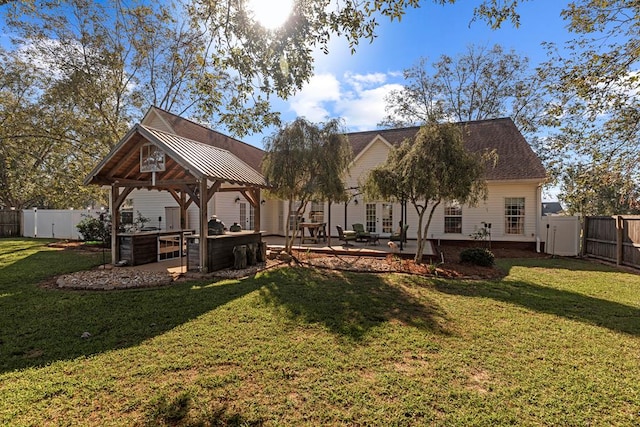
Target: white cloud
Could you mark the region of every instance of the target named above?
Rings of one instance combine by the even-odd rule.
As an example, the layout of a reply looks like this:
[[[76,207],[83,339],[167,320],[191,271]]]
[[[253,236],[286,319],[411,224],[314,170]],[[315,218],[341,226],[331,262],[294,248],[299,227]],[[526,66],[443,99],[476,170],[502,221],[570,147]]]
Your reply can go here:
[[[349,130],[374,130],[385,115],[385,97],[390,91],[400,89],[402,85],[388,82],[390,77],[397,78],[397,73],[378,73],[359,74],[348,72],[343,75],[341,83],[335,75],[329,74],[319,74],[313,77],[309,83],[290,101],[290,108],[299,116],[305,116],[309,121],[319,122],[324,121],[328,118],[343,117]]]
[[[326,109],[326,104],[340,100],[340,84],[338,80],[334,75],[328,74],[320,74],[312,77],[308,84],[305,85],[301,91],[292,98],[290,105],[291,109],[300,117],[304,117],[313,122],[319,122],[324,121],[333,115]]]
[[[382,120],[385,115],[385,97],[390,91],[400,89],[402,86],[398,84],[385,84],[371,89],[356,91],[351,97],[343,99],[337,102],[336,109],[345,120],[347,125],[350,129],[359,131],[366,130],[372,130],[376,128],[378,123]]]
[[[363,90],[368,87],[374,87],[381,84],[385,83],[387,79],[387,75],[383,73],[355,74],[350,72],[346,72],[344,76],[345,82],[346,82],[359,92]]]

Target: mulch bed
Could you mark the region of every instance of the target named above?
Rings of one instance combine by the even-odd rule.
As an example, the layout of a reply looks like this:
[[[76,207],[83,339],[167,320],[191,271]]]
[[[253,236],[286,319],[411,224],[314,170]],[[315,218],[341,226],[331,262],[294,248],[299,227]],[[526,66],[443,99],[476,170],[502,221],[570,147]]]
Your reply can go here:
[[[373,257],[346,255],[330,255],[305,251],[293,251],[294,263],[298,262],[309,267],[346,271],[374,273],[384,273],[393,272],[445,278],[474,279],[498,279],[505,276],[505,272],[496,267],[484,267],[459,263],[459,254],[465,247],[453,246],[445,246],[440,248],[444,256],[444,262],[425,262],[417,265],[412,259],[402,258],[396,254],[390,254],[385,257]],[[168,285],[166,278],[170,275],[163,273],[150,273],[129,271],[123,275],[122,284],[118,283],[117,270],[96,270],[89,272],[79,272],[58,278],[52,278],[40,286],[53,288],[109,290],[136,287],[164,286]],[[249,276],[261,269],[266,269],[288,264],[278,260],[270,260],[263,264],[251,267],[246,270],[237,270],[227,269],[211,273],[206,277],[217,278],[236,278]],[[539,254],[529,250],[496,248],[492,251],[497,258],[515,258],[548,257],[544,254]],[[89,251],[94,252],[103,250],[100,246],[86,245],[82,242],[70,241],[61,241],[48,245],[63,250]]]
[[[444,264],[439,260],[430,262],[426,261],[421,264],[416,264],[412,258],[404,258],[390,253],[384,258],[318,254],[312,252],[294,251],[294,256],[302,263],[310,266],[338,270],[368,272],[394,272],[446,278],[473,279],[498,279],[504,277],[506,273],[497,267],[485,267],[459,263],[460,253],[466,247],[454,246],[446,246],[440,248],[444,255]],[[506,249],[498,248],[492,251],[497,258],[544,258],[548,255],[520,249]]]

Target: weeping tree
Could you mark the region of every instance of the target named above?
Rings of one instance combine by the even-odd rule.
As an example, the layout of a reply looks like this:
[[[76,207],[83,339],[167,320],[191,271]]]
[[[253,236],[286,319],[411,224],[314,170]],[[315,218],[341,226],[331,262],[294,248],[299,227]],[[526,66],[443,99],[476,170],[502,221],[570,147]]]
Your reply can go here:
[[[352,152],[340,120],[334,119],[318,125],[310,122],[303,118],[298,118],[294,121],[282,127],[272,135],[265,139],[266,154],[262,166],[263,173],[267,181],[273,189],[269,193],[280,199],[287,201],[287,212],[285,226],[285,252],[290,253],[297,231],[291,234],[291,217],[299,218],[305,210],[309,202],[322,200],[333,201],[341,201],[346,199],[346,191],[343,177],[352,158]]]
[[[371,170],[363,185],[365,196],[373,200],[408,201],[415,209],[418,215],[416,263],[421,263],[430,225],[436,208],[444,201],[456,201],[462,204],[475,205],[481,199],[486,199],[487,189],[484,173],[486,165],[495,156],[493,152],[476,153],[465,150],[463,134],[464,129],[458,124],[439,124],[431,122],[423,126],[413,139],[405,140],[402,144],[391,151],[385,163]]]

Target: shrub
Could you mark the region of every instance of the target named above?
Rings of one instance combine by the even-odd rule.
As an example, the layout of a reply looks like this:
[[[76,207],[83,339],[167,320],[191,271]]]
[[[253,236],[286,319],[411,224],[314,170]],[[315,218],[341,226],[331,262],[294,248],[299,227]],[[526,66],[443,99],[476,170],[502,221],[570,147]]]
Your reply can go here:
[[[467,248],[460,253],[460,261],[463,263],[467,263],[480,266],[484,266],[489,267],[494,265],[495,258],[493,254],[490,250],[483,248]]]
[[[111,235],[110,236],[111,229],[111,225],[108,219],[101,221],[100,219],[88,216],[84,216],[86,217],[78,223],[76,227],[82,236],[83,240],[88,241],[110,241]]]

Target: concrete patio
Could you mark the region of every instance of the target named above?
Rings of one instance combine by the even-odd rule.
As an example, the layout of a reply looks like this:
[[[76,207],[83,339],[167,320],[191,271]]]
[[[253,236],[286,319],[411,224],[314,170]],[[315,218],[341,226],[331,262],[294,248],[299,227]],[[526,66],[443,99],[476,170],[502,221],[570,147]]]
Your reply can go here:
[[[349,246],[344,245],[344,242],[339,240],[337,236],[333,236],[324,241],[313,243],[308,242],[304,243],[298,237],[293,246],[293,250],[308,251],[322,253],[337,253],[345,255],[383,257],[389,254],[396,254],[406,256],[411,256],[415,255],[417,247],[417,240],[409,240],[403,244],[402,251],[398,242],[394,242],[397,246],[391,248],[388,244],[388,239],[381,236],[378,243],[349,241]],[[262,239],[267,243],[268,249],[280,249],[284,248],[285,238],[281,236],[266,236]],[[433,256],[437,253],[430,241],[423,254],[427,256]]]

